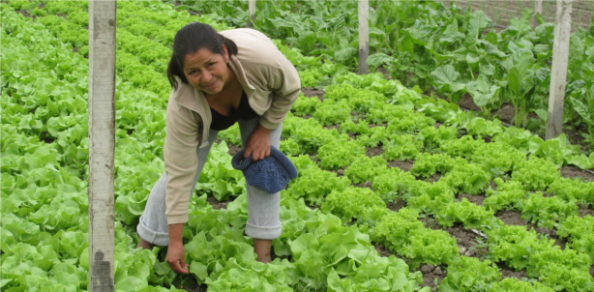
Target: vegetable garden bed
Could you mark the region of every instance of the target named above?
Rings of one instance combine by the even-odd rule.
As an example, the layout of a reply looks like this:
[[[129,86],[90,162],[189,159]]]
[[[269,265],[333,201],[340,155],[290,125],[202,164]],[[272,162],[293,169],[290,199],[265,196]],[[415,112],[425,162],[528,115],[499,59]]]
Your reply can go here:
[[[163,171],[164,110],[170,89],[163,75],[173,31],[192,20],[210,23],[217,29],[229,28],[205,16],[193,16],[160,2],[118,2],[116,177],[116,216],[115,279],[116,291],[378,291],[594,291],[593,264],[594,224],[594,183],[588,173],[563,165],[593,163],[562,138],[546,142],[526,131],[477,117],[443,100],[421,94],[420,88],[409,88],[378,73],[358,77],[341,67],[276,42],[280,49],[298,67],[303,80],[324,80],[319,89],[305,89],[294,107],[284,122],[281,149],[290,155],[300,174],[282,194],[281,213],[284,234],[273,242],[274,260],[269,266],[255,261],[250,239],[243,235],[247,212],[244,177],[230,166],[230,155],[239,150],[239,132],[236,126],[222,133],[212,151],[191,202],[190,219],[183,233],[192,276],[176,276],[163,261],[165,248],[149,251],[136,249],[135,227],[153,184]],[[88,285],[87,168],[86,110],[88,17],[85,2],[50,2],[12,1],[2,4],[2,233],[2,291],[85,291]]]

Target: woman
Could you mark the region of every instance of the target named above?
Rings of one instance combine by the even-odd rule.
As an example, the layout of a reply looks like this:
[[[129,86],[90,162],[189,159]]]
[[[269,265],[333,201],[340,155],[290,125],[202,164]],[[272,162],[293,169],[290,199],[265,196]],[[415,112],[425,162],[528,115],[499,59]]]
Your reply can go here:
[[[140,239],[138,246],[150,249],[155,245],[168,246],[167,262],[176,273],[188,273],[182,237],[183,224],[188,221],[188,210],[190,199],[211,147],[219,131],[239,122],[245,158],[252,154],[252,160],[257,161],[270,156],[270,145],[279,148],[283,120],[298,96],[300,89],[300,82],[296,69],[266,36],[254,29],[235,29],[217,33],[210,25],[192,22],[178,31],[174,39],[173,54],[168,67],[167,74],[173,89],[168,101],[166,135],[164,153],[166,173],[158,180],[151,192],[137,228]],[[245,233],[254,239],[254,248],[258,261],[268,263],[271,259],[270,252],[272,239],[279,237],[281,233],[281,225],[279,217],[280,193],[270,194],[247,184],[248,206],[248,218]]]

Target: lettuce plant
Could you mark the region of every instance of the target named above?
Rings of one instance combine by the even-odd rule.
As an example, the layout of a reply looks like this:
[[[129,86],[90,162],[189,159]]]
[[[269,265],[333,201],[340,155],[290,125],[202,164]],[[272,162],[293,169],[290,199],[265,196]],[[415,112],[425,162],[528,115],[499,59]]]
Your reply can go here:
[[[361,188],[349,187],[341,191],[333,191],[327,196],[325,201],[321,207],[322,211],[331,213],[339,217],[345,222],[349,222],[360,217],[366,209],[376,206],[385,207],[385,203],[379,196],[379,195],[367,188]]]
[[[490,285],[486,291],[489,292],[551,292],[556,291],[551,288],[539,282],[530,282],[517,279],[512,277],[513,278],[506,278],[499,282],[495,282]]]
[[[341,100],[335,101],[330,99],[326,99],[322,104],[317,107],[315,113],[314,111],[313,117],[319,121],[323,126],[337,125],[351,119],[351,113],[352,109],[346,100]]]
[[[349,177],[353,183],[357,184],[361,184],[367,181],[371,181],[374,177],[383,173],[387,171],[387,163],[385,159],[380,156],[376,156],[371,158],[365,156],[361,156],[356,158],[350,166],[344,172],[345,176]]]
[[[532,194],[522,202],[522,218],[530,222],[549,228],[554,228],[558,224],[562,224],[565,219],[572,215],[576,215],[578,207],[574,200],[567,202],[558,197],[544,197],[540,191]]]
[[[318,151],[318,157],[323,168],[333,170],[344,168],[352,164],[353,161],[359,157],[365,155],[366,149],[355,141],[347,140],[345,136],[340,139],[334,140],[327,144],[320,147]]]
[[[442,181],[439,181],[435,183],[429,183],[420,181],[422,182],[413,183],[407,186],[410,189],[403,195],[409,206],[423,210],[434,214],[439,212],[439,210],[454,200],[455,196],[451,188],[447,184]]]
[[[467,163],[465,166],[463,162],[454,166],[452,170],[445,175],[441,179],[451,187],[454,192],[459,193],[464,193],[474,195],[476,195],[484,191],[489,184],[491,177],[490,173],[484,171],[481,166],[473,163]]]
[[[483,291],[492,284],[499,282],[501,279],[501,274],[497,266],[489,260],[481,261],[475,258],[463,256],[461,256],[447,267],[447,276],[442,281],[439,286],[439,290],[442,292],[452,292],[457,291],[461,292],[468,291]]]
[[[410,258],[409,266],[414,269],[421,263],[427,263],[437,265],[444,263],[449,264],[458,256],[458,250],[455,238],[450,237],[450,235],[444,231],[427,229],[418,219],[418,211],[412,209],[404,208],[397,213],[391,213],[383,218],[377,225],[373,232],[373,237],[375,241],[385,243],[393,252]]]
[[[470,135],[464,135],[458,139],[445,141],[439,145],[439,149],[444,152],[453,157],[460,157],[468,159],[472,157],[478,148],[486,143],[482,140],[476,140]]]
[[[566,178],[561,178],[554,181],[549,187],[547,192],[557,197],[559,197],[567,201],[575,201],[579,203],[584,203],[594,205],[594,182],[587,182],[574,179]]]
[[[483,207],[470,202],[464,197],[461,202],[452,202],[442,207],[437,214],[437,219],[440,225],[447,227],[452,227],[455,223],[459,222],[463,224],[465,228],[472,228],[483,229],[494,225],[494,213],[487,210]]]
[[[395,201],[398,199],[403,197],[403,194],[411,190],[417,185],[415,177],[409,173],[403,171],[398,168],[390,168],[388,171],[382,174],[375,176],[372,181],[372,186],[374,190],[386,203]]]
[[[319,169],[316,165],[300,173],[299,177],[293,182],[287,192],[292,197],[296,199],[303,199],[309,204],[319,206],[325,201],[327,196],[334,191],[337,192],[341,192],[347,188],[352,182],[346,177],[338,177],[335,173]]]
[[[557,179],[561,178],[561,174],[557,168],[552,162],[536,157],[532,157],[527,161],[522,160],[515,165],[512,174],[512,179],[521,183],[527,191],[545,191]]]
[[[441,153],[435,154],[424,153],[420,153],[415,157],[415,161],[411,170],[412,175],[418,176],[426,178],[430,177],[437,172],[440,172],[442,175],[445,174],[451,170],[457,165],[462,165],[466,164],[466,160],[459,158],[453,158],[446,154]]]
[[[384,144],[388,141],[386,129],[387,128],[379,126],[380,127],[373,127],[368,129],[369,133],[360,135],[356,139],[357,143],[366,147],[377,147]]]
[[[292,110],[296,116],[312,115],[316,112],[316,108],[317,108],[323,103],[316,97],[305,97],[301,92],[298,98],[295,102],[292,107]]]
[[[500,210],[507,209],[512,209],[519,210],[521,207],[524,199],[527,198],[528,194],[524,189],[520,183],[516,181],[512,181],[504,182],[501,178],[497,178],[493,181],[495,181],[497,185],[497,191],[490,188],[486,190],[487,198],[483,201],[483,205],[489,210],[496,212]]]
[[[399,159],[404,160],[411,160],[415,158],[423,148],[423,142],[416,136],[405,134],[401,135],[396,135],[392,136],[390,140],[381,147],[385,150],[383,156],[386,160],[391,161]]]
[[[558,229],[558,235],[563,238],[568,238],[570,247],[575,251],[586,254],[590,257],[590,262],[594,264],[594,251],[591,246],[594,246],[594,217],[590,216],[580,217],[573,215],[568,217]]]

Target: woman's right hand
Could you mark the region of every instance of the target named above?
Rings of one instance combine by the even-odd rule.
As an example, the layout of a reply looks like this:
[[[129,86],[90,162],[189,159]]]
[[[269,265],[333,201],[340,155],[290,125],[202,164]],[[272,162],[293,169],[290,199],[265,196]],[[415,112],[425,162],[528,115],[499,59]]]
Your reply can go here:
[[[187,274],[189,273],[188,266],[185,261],[185,249],[182,242],[175,242],[169,244],[166,257],[166,261],[174,272]]]

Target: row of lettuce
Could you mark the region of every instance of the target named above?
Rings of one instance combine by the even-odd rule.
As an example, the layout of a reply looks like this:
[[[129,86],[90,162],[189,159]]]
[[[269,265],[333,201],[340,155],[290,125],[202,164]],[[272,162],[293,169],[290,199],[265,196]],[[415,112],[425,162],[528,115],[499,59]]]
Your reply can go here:
[[[202,190],[221,199],[231,196],[241,195],[227,210],[214,211],[206,206],[204,196],[194,200],[193,204],[197,207],[192,213],[194,223],[187,230],[185,236],[190,241],[188,250],[193,250],[191,269],[197,278],[208,283],[211,290],[216,291],[244,287],[244,283],[251,283],[251,288],[258,290],[263,287],[270,287],[273,279],[278,281],[279,274],[290,275],[283,278],[287,287],[294,287],[301,285],[334,291],[358,291],[375,288],[397,291],[413,291],[418,289],[419,273],[409,273],[405,263],[392,257],[388,260],[380,258],[370,249],[369,238],[377,242],[383,242],[395,252],[409,259],[409,265],[414,268],[420,263],[447,264],[450,277],[441,284],[444,290],[450,287],[456,291],[469,291],[479,286],[484,290],[499,291],[521,287],[538,291],[543,291],[542,285],[523,282],[510,279],[498,284],[496,283],[501,277],[496,267],[488,262],[481,262],[471,258],[457,256],[457,247],[454,239],[445,232],[426,228],[417,219],[419,209],[434,214],[443,226],[450,226],[455,222],[461,222],[468,227],[477,227],[477,220],[485,225],[501,223],[493,218],[493,210],[480,208],[465,201],[458,203],[453,202],[453,194],[464,192],[474,193],[486,187],[484,181],[506,172],[492,174],[490,170],[484,171],[484,165],[477,166],[475,162],[486,156],[490,150],[477,151],[476,141],[470,137],[465,137],[466,143],[458,142],[463,147],[457,148],[450,146],[451,152],[443,151],[454,156],[461,155],[474,163],[464,162],[458,166],[447,162],[432,167],[436,170],[431,170],[431,163],[422,163],[422,158],[440,160],[437,154],[416,154],[432,149],[445,149],[440,145],[464,140],[455,139],[458,131],[449,126],[432,130],[427,126],[442,118],[443,123],[453,122],[452,117],[462,115],[453,111],[443,111],[439,101],[425,101],[414,91],[405,89],[394,82],[383,81],[376,75],[361,77],[348,75],[341,81],[350,83],[334,87],[335,95],[349,98],[336,98],[360,107],[359,113],[371,118],[367,122],[377,123],[388,122],[388,126],[370,128],[365,125],[367,118],[362,118],[356,123],[347,121],[340,127],[341,131],[359,134],[354,142],[337,131],[326,130],[322,128],[323,121],[331,117],[333,111],[316,113],[307,104],[313,100],[301,97],[295,109],[303,114],[312,114],[315,119],[301,119],[291,116],[286,121],[283,133],[284,138],[283,147],[286,152],[296,155],[300,153],[318,153],[320,163],[326,170],[322,170],[306,156],[296,156],[294,160],[298,166],[302,175],[285,193],[299,199],[303,198],[310,204],[322,206],[322,210],[331,212],[348,222],[354,219],[362,226],[358,229],[342,227],[342,222],[331,215],[309,210],[301,202],[287,198],[283,202],[283,222],[289,222],[284,225],[283,237],[275,242],[275,251],[279,257],[275,264],[268,267],[255,263],[246,240],[241,234],[246,217],[244,189],[236,186],[243,184],[240,173],[232,170],[227,161],[226,150],[223,145],[208,163],[206,174],[201,181]],[[86,191],[80,169],[84,169],[87,148],[85,139],[75,140],[80,136],[86,137],[85,127],[86,123],[85,115],[86,105],[81,108],[74,108],[69,112],[62,112],[67,106],[59,107],[61,112],[51,112],[42,117],[43,107],[37,109],[32,100],[26,108],[27,103],[19,101],[33,92],[18,92],[18,90],[26,90],[19,78],[33,69],[14,68],[22,65],[22,61],[9,64],[14,70],[2,70],[8,74],[20,74],[16,76],[3,76],[3,104],[10,104],[16,111],[21,110],[15,115],[3,116],[3,125],[14,125],[16,120],[30,119],[29,127],[24,124],[15,130],[8,126],[5,131],[12,131],[22,147],[6,152],[2,149],[3,155],[10,154],[14,162],[6,167],[3,162],[3,194],[20,193],[7,208],[23,210],[8,219],[3,218],[3,223],[7,221],[13,223],[7,231],[12,234],[25,234],[25,243],[20,248],[28,252],[37,251],[32,254],[50,253],[50,246],[59,257],[49,257],[55,261],[43,262],[46,266],[40,267],[39,257],[30,260],[29,270],[21,271],[11,281],[3,282],[3,286],[10,287],[18,283],[22,284],[34,279],[33,283],[40,283],[45,276],[48,282],[80,283],[84,290],[86,283],[79,276],[79,282],[69,282],[65,277],[67,273],[58,273],[56,262],[67,262],[70,275],[80,275],[85,268],[85,228],[80,228],[78,224],[86,225],[86,210],[86,202],[79,196]],[[132,79],[140,82],[144,78],[124,77],[120,74],[122,81],[118,82],[118,110],[123,104],[122,115],[118,114],[118,142],[117,161],[118,181],[116,181],[118,218],[127,225],[135,222],[140,214],[150,188],[162,170],[162,163],[159,158],[164,123],[162,114],[163,96],[149,92],[139,92],[138,87],[145,88],[152,85],[149,78],[145,83],[133,84]],[[502,260],[517,269],[528,267],[531,276],[543,278],[545,284],[564,289],[582,291],[591,291],[591,280],[587,276],[587,267],[590,261],[577,260],[577,254],[571,248],[563,252],[533,232],[501,226],[499,234],[493,233],[490,237],[494,246],[506,245],[493,254],[496,261]],[[153,262],[155,253],[151,253],[148,260],[138,262],[139,252],[131,250],[131,237],[121,230],[117,235],[121,240],[118,257],[129,265],[123,265],[118,280],[119,288],[128,291],[135,291],[145,286],[146,291],[152,291],[147,283],[168,285],[181,280],[174,275],[161,263]],[[354,156],[356,159],[345,164],[353,156],[345,154],[359,153],[361,141],[365,146],[393,144],[391,150],[386,149],[385,154],[392,155],[388,160],[407,157],[416,158],[413,174],[419,177],[431,175],[432,172],[439,171],[445,174],[443,183],[433,184],[415,180],[415,176],[386,167],[386,160],[380,157],[371,159],[361,156]],[[58,81],[70,77],[72,82],[49,82],[61,92],[73,84],[79,84],[78,92],[74,91],[74,96],[84,96],[86,88],[85,79],[86,70],[83,59],[79,55],[70,53],[73,48],[59,44],[54,56],[67,56],[79,60],[71,63],[73,68],[66,73],[55,73]],[[582,232],[593,225],[588,220],[575,217],[575,208],[565,214],[572,225],[566,225],[566,233],[573,242],[581,241],[581,248],[587,248],[590,239],[586,236],[582,239],[579,234],[589,234],[593,232]],[[48,191],[54,193],[65,188],[56,184],[65,180],[72,180],[77,177],[81,188],[72,194],[74,203],[59,199],[53,204],[53,197],[39,201],[37,190],[46,186]],[[513,166],[512,181],[520,182],[522,187],[532,186],[535,190],[549,190],[552,183],[550,178],[540,175],[534,180],[528,170],[520,171],[520,166]],[[133,11],[154,22],[167,10],[172,16],[175,12],[170,7],[159,5],[149,8],[161,11],[159,13],[143,10],[131,4],[120,4],[120,11]],[[565,205],[573,205],[577,202],[591,202],[590,185],[578,181],[568,180],[573,187],[586,190],[579,198],[567,195]],[[385,203],[400,197],[406,199],[411,208],[387,217]],[[68,124],[50,131],[51,120],[72,116],[78,117],[77,122],[70,122],[69,126],[82,126],[83,134],[70,130]],[[5,22],[10,12],[3,12],[3,28],[6,27],[7,37],[25,28],[17,25],[5,26],[5,23],[25,23],[25,19],[15,14],[11,16],[10,22]],[[466,269],[469,265],[478,267],[488,273],[473,276],[474,281],[468,287],[468,282],[462,283],[460,275],[472,273],[475,269]],[[69,249],[70,255],[64,258],[69,261],[59,259],[69,247],[54,244],[62,241],[69,236],[77,238],[78,242],[71,241],[77,248]],[[526,254],[506,254],[510,245],[516,250],[522,250],[528,246],[539,251],[527,259]],[[552,179],[560,178],[555,166],[550,163],[534,159],[533,168],[541,167],[557,173]],[[57,34],[60,28],[71,24],[70,15],[66,13],[68,21],[58,17],[56,26],[47,25],[47,28]],[[372,178],[375,192],[368,191],[350,186],[351,182],[362,183]],[[463,169],[469,166],[478,172],[476,179],[470,184],[458,178],[470,174]],[[84,159],[76,159],[64,150],[65,145],[73,145],[84,154]],[[557,269],[568,269],[572,280],[551,278],[557,273]],[[327,181],[339,181],[344,188],[321,185],[319,177],[327,177]],[[341,149],[338,156],[333,156],[330,146],[323,149],[323,145],[350,145],[345,149]],[[2,246],[6,254],[23,256],[20,249],[7,249],[12,242],[8,242]],[[351,165],[345,172],[346,177],[340,178],[327,170],[345,167]],[[237,143],[237,129],[233,129],[224,135],[229,142]],[[59,206],[66,205],[72,208],[51,216],[42,216],[43,212],[59,210]],[[25,42],[39,41],[42,37],[31,40],[26,37],[40,34],[29,31],[20,33]],[[534,216],[536,222],[543,218],[556,214],[557,210],[542,212]],[[3,269],[12,269],[17,257],[7,257],[11,260],[3,260]],[[395,103],[393,108],[382,112],[378,109],[383,107],[388,97]],[[39,168],[44,169],[40,181],[28,180]],[[44,73],[56,66],[57,62],[48,58],[48,68],[39,68]],[[514,243],[513,236],[523,235],[532,241]],[[543,260],[555,256],[566,259],[560,263],[555,261],[549,263]],[[143,65],[140,60],[137,64],[143,73],[151,70],[150,65]],[[508,201],[509,206],[522,205],[523,198]],[[375,91],[375,96],[358,99],[361,93]],[[513,163],[505,162],[497,168],[511,170]],[[41,9],[63,9],[55,4],[49,3]],[[39,52],[48,52],[47,47],[43,50],[28,49],[39,58]],[[399,118],[412,119],[407,123],[391,123]],[[48,91],[33,86],[34,95]],[[49,203],[55,205],[39,213],[40,208]],[[59,102],[56,95],[49,98],[49,104]],[[411,110],[415,107],[425,115],[415,115]],[[21,222],[20,217],[32,218],[37,221]],[[190,247],[195,245],[201,247],[207,245],[212,248],[205,250]],[[520,143],[521,139],[502,135],[501,136]],[[332,91],[328,90],[330,96],[325,104],[332,104]],[[310,60],[302,57],[294,49],[291,52],[299,58]],[[484,133],[471,127],[466,127],[477,134]],[[80,262],[78,274],[71,271]],[[39,16],[38,21],[43,22],[42,12],[36,12]],[[222,252],[217,250],[222,245],[229,246]],[[441,209],[441,202],[445,202],[450,207]],[[29,155],[24,152],[16,152],[22,149],[30,149]],[[344,244],[344,248],[333,249],[339,243]],[[384,182],[375,182],[378,177],[384,177]],[[345,192],[332,192],[332,189],[343,189]],[[74,233],[64,236],[64,229]],[[581,252],[580,245],[574,243],[574,247]],[[154,40],[161,30],[155,30]],[[64,104],[78,104],[72,100]],[[5,176],[12,183],[4,183]],[[322,190],[316,194],[314,186]],[[409,238],[408,234],[416,234],[415,238]],[[401,135],[405,141],[396,141]],[[69,220],[67,214],[76,214]],[[56,39],[48,38],[49,43],[53,40],[57,45]],[[66,63],[68,60],[60,60],[59,64]],[[122,17],[132,17],[121,12]],[[7,136],[3,135],[3,145],[7,145],[4,140]],[[40,72],[32,72],[35,76],[39,76]],[[46,217],[60,220],[49,221]],[[19,50],[27,51],[24,45]],[[380,192],[383,183],[385,192]],[[435,242],[440,242],[440,245],[431,245]],[[411,148],[408,144],[419,145]],[[19,42],[11,39],[11,44]],[[121,67],[118,63],[119,70],[126,71]],[[416,143],[406,143],[407,139]],[[23,170],[31,170],[23,175]],[[38,216],[28,216],[38,212]],[[388,267],[401,267],[393,270]],[[385,275],[379,278],[372,275]],[[345,193],[350,200],[344,199]],[[329,64],[327,70],[333,70]],[[10,90],[4,90],[6,84]],[[33,117],[29,117],[34,108]],[[417,194],[413,190],[421,189]],[[525,191],[520,197],[526,197]],[[53,15],[46,11],[48,17]],[[75,206],[80,207],[77,213]],[[38,118],[34,116],[40,111]],[[139,166],[140,161],[146,162]],[[139,59],[145,58],[139,54]],[[73,174],[68,176],[61,173]]]
[[[544,133],[547,116],[554,34],[554,25],[538,17],[538,26],[532,29],[531,22],[533,13],[529,10],[523,11],[520,17],[511,17],[508,27],[500,31],[495,28],[493,22],[483,11],[459,8],[453,1],[447,7],[443,1],[370,1],[370,19],[369,40],[371,56],[367,61],[373,71],[378,67],[384,67],[393,78],[400,80],[408,87],[418,85],[426,92],[435,92],[455,103],[459,102],[464,95],[470,95],[485,117],[496,116],[505,103],[513,104],[515,111],[514,124],[537,132]],[[258,1],[254,26],[272,37],[284,40],[288,45],[300,48],[304,52],[341,64],[353,71],[358,68],[358,1],[291,1],[277,0],[273,1]],[[580,131],[591,148],[594,143],[594,66],[594,25],[586,29],[578,28],[571,36],[567,90],[564,117],[564,124]],[[233,26],[245,26],[247,18],[248,0],[222,1],[169,0],[165,2],[181,4],[177,9],[192,10]],[[332,75],[322,74],[321,78],[331,83]]]

